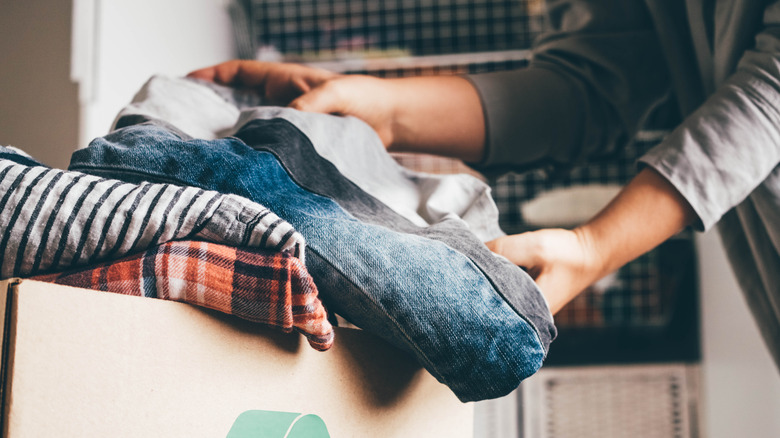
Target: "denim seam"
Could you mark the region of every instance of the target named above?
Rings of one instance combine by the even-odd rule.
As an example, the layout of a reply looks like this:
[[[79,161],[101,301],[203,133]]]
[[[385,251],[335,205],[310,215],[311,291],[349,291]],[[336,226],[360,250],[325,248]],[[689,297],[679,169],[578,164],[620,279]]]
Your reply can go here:
[[[541,336],[537,327],[530,318],[529,318],[517,309],[505,296],[497,286],[493,279],[491,274],[485,271],[479,264],[475,262],[469,257],[456,249],[451,247],[444,242],[440,242],[452,251],[457,253],[469,260],[470,263],[475,266],[478,271],[482,273],[485,278],[487,279],[495,293],[500,297],[502,302],[504,303],[532,328],[535,335],[544,352],[544,358],[547,358],[548,349],[541,340]],[[421,238],[426,236],[417,236]]]
[[[414,234],[416,237],[430,240],[442,245],[452,252],[460,255],[467,260],[474,270],[483,274],[490,284],[492,290],[501,298],[501,302],[506,305],[531,327],[537,341],[544,352],[543,358],[547,357],[547,350],[541,340],[536,326],[527,318],[516,309],[510,303],[497,288],[492,279],[481,267],[470,258],[451,246],[444,242],[436,240],[426,236],[422,236]],[[402,329],[403,325],[399,323],[382,308],[378,307],[388,317],[414,348],[439,375],[440,378],[441,374],[425,355],[409,337],[407,333]],[[361,288],[356,285],[353,281],[337,268],[327,259],[318,253],[320,259],[324,260],[337,272],[365,296],[368,297],[375,306],[379,306],[371,295],[363,293]],[[287,168],[275,151],[268,149],[262,149],[261,151],[270,153],[274,156],[291,179],[297,183],[301,188],[310,192],[318,196],[324,196],[310,190],[298,183],[298,181]],[[503,349],[497,349],[503,360],[508,363],[511,362],[507,356]],[[374,226],[380,227],[392,232],[397,232],[383,225],[377,224],[371,224]],[[442,377],[440,380],[449,386],[449,384]],[[242,139],[236,139],[243,142]]]

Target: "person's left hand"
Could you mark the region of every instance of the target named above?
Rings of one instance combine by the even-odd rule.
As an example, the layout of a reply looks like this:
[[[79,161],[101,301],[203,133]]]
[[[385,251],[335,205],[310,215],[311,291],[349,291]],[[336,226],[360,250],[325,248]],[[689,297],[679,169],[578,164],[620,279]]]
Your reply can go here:
[[[665,177],[649,167],[644,169],[625,187],[609,205],[588,222],[572,230],[556,229],[547,229],[499,238],[486,244],[490,249],[520,266],[525,267],[535,280],[549,302],[551,311],[555,313],[582,291],[605,276],[657,246],[697,219],[696,213],[688,202]]]
[[[347,116],[354,116],[366,122],[375,130],[387,148],[398,141],[399,122],[395,119],[399,108],[408,108],[411,103],[405,96],[410,92],[404,93],[406,81],[382,79],[364,75],[340,75],[320,69],[297,64],[265,62],[242,60],[234,60],[190,72],[187,76],[239,88],[247,88],[255,90],[271,104],[287,106],[304,111]]]
[[[507,258],[513,263],[526,269],[547,299],[553,314],[559,311],[564,305],[589,286],[607,274],[604,270],[604,264],[585,231],[581,229],[568,230],[562,229],[544,229],[536,231],[502,237],[486,243],[490,250]]]
[[[315,88],[340,75],[321,69],[297,64],[287,63],[264,62],[249,60],[232,60],[190,72],[187,76],[220,84],[240,88],[254,89],[271,104],[280,105],[286,105]]]

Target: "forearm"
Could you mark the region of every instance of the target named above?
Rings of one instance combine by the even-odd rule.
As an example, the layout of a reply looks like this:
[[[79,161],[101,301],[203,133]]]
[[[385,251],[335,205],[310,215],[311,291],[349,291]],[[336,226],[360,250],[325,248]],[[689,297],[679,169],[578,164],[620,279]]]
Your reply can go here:
[[[485,126],[480,99],[476,91],[469,81],[460,77],[439,76],[395,79],[388,80],[388,85],[391,89],[393,101],[393,140],[388,149],[392,151],[429,153],[457,158],[472,162],[480,161],[484,153]]]
[[[597,256],[598,278],[616,270],[627,263],[656,247],[694,221],[696,217],[694,212],[688,203],[668,181],[654,170],[648,167],[641,171],[619,194],[614,200],[590,221],[574,230],[585,244],[592,247],[591,254]]]

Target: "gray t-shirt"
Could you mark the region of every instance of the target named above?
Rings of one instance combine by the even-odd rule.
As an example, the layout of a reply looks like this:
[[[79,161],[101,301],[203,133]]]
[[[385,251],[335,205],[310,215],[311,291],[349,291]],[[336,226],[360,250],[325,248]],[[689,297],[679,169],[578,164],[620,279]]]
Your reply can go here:
[[[550,164],[567,167],[589,157],[604,155],[627,142],[652,110],[671,96],[677,103],[683,119],[676,129],[639,161],[664,175],[688,201],[697,214],[696,229],[705,230],[717,225],[734,270],[773,357],[780,366],[780,158],[780,1],[752,0],[560,0],[547,2],[552,31],[538,41],[529,67],[521,70],[468,76],[481,96],[486,117],[486,157],[474,166],[489,172]]]

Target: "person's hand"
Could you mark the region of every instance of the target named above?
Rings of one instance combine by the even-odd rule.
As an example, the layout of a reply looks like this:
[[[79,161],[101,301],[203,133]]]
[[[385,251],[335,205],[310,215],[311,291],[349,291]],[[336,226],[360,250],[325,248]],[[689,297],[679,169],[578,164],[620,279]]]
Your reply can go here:
[[[535,281],[548,301],[553,314],[558,312],[564,305],[589,286],[607,274],[604,263],[585,232],[579,229],[572,230],[558,229],[545,229],[536,231],[502,237],[486,243],[489,249],[498,254],[502,255],[518,266],[524,267]]]
[[[384,79],[360,75],[342,75],[297,64],[274,63],[235,60],[191,72],[188,76],[240,88],[255,89],[273,105],[286,105],[299,110],[356,117],[371,125],[387,148],[399,152],[421,152],[457,158],[472,162],[482,159],[484,152],[485,129],[481,102],[476,90],[467,79],[455,76],[443,76]]]
[[[234,60],[190,72],[187,76],[237,88],[246,88],[255,90],[272,104],[279,105],[287,105],[293,100],[328,80],[337,76],[336,74],[325,70],[295,64],[277,63],[242,60]]]
[[[395,108],[400,104],[397,99],[401,92],[397,82],[361,75],[346,75],[327,80],[315,88],[292,101],[288,106],[303,111],[316,112],[329,114],[354,116],[369,124],[377,133],[385,146],[389,147],[397,142],[397,120]]]
[[[296,64],[235,60],[191,72],[188,76],[238,88],[250,88],[257,91],[272,104],[288,106],[303,111],[340,115],[351,115],[361,119],[370,125],[378,134],[386,147],[394,142],[394,99],[397,94],[392,91],[393,84],[389,81],[367,76],[355,75],[340,75],[319,69]]]
[[[527,269],[546,297],[554,314],[583,290],[600,279],[655,247],[697,219],[696,213],[687,201],[666,178],[651,168],[645,168],[619,193],[615,199],[591,220],[573,230],[549,229],[503,237],[487,243],[488,247],[495,252],[504,256],[514,263]]]

